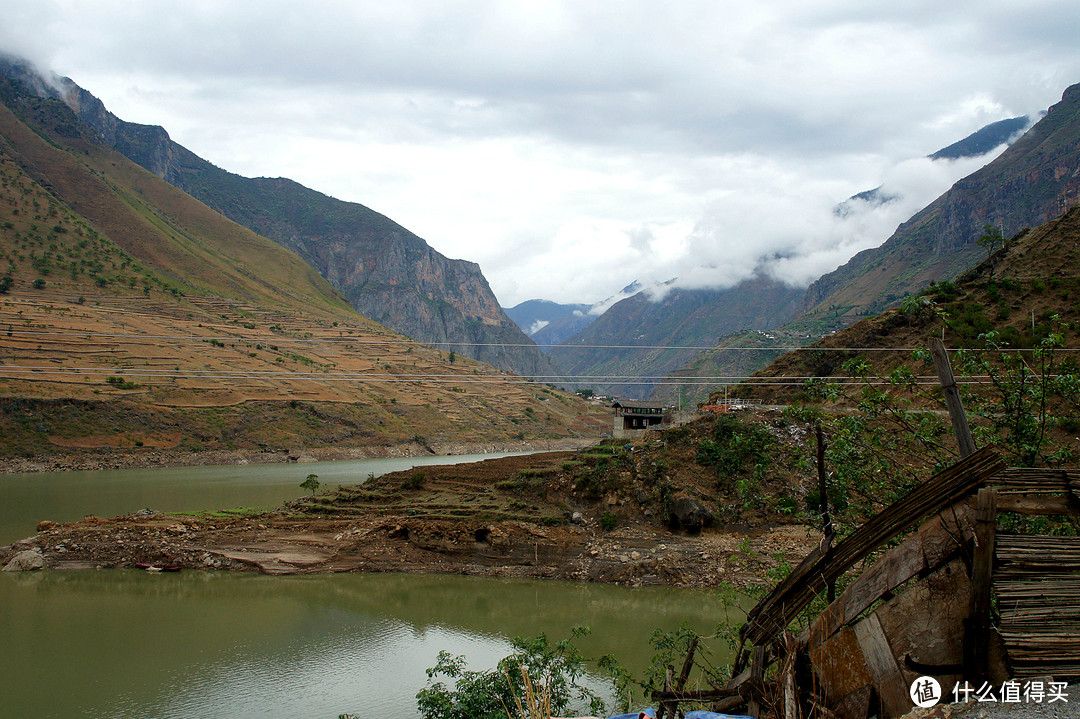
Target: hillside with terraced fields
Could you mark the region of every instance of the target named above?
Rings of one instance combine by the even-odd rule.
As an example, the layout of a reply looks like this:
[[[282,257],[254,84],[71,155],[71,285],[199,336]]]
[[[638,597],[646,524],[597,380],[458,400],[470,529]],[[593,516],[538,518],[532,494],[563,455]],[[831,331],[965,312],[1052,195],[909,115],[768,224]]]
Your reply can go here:
[[[430,451],[438,445],[464,444],[488,446],[598,436],[609,424],[605,413],[576,397],[406,338],[356,313],[330,285],[294,253],[230,221],[91,138],[72,136],[63,148],[29,127],[12,110],[0,105],[0,436],[0,456],[71,458],[99,453],[241,449],[279,452],[299,447],[350,447],[381,451]],[[37,105],[39,123],[66,126],[63,104]]]

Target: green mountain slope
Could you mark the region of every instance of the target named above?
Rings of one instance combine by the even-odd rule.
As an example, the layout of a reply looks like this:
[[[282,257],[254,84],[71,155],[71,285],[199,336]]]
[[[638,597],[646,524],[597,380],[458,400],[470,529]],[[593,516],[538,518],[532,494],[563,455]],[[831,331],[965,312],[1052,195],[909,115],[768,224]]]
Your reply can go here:
[[[1080,348],[1080,245],[1080,207],[1073,207],[1063,216],[1020,234],[1008,245],[957,278],[955,282],[937,282],[922,292],[916,301],[860,321],[801,350],[787,353],[756,374],[758,381],[773,377],[782,382],[791,377],[843,377],[849,374],[843,363],[856,357],[870,362],[875,376],[886,376],[901,364],[912,364],[910,348],[928,348],[931,338],[941,338],[950,349],[979,349],[983,344],[979,336],[990,331],[997,332],[997,341],[1012,350],[1032,349],[1052,332],[1059,333],[1063,346],[1071,350],[1060,354],[1057,372],[1076,372],[1079,363],[1074,351]],[[759,386],[745,391],[768,401],[787,402],[808,400],[803,382],[774,388]],[[934,387],[934,371],[930,363],[921,363],[919,374],[928,375]],[[876,349],[904,347],[905,351],[880,352]]]

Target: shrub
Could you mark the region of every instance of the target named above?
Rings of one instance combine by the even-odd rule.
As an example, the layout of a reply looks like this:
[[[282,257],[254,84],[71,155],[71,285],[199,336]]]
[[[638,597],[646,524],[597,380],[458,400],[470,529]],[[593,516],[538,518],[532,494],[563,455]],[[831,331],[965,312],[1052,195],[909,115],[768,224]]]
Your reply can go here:
[[[321,483],[318,480],[318,475],[314,474],[308,474],[304,482],[299,485],[302,489],[309,490],[313,498]]]
[[[549,710],[557,715],[566,717],[574,704],[581,705],[590,713],[597,715],[604,713],[604,703],[591,689],[578,683],[586,675],[587,661],[567,639],[551,646],[544,634],[532,640],[516,638],[512,642],[514,653],[500,660],[496,669],[481,671],[467,670],[464,656],[453,656],[447,651],[439,652],[437,665],[426,670],[429,681],[427,686],[417,694],[417,706],[424,719],[505,719],[518,698],[524,699],[527,686],[545,692],[550,703]],[[452,689],[441,681],[432,681],[441,675],[455,681]],[[574,629],[574,636],[583,636],[588,630]],[[605,658],[609,667],[612,660]]]

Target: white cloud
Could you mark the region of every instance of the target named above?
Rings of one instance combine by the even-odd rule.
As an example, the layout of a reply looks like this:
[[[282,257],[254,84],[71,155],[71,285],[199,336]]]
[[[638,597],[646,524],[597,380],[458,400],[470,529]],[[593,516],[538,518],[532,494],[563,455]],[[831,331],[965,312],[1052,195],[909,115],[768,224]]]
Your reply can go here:
[[[478,261],[506,306],[534,297],[588,303],[612,296],[633,279],[653,284],[673,278],[693,286],[730,284],[766,263],[777,276],[801,284],[887,237],[894,227],[972,168],[917,160],[992,121],[1047,108],[1080,74],[1074,39],[1080,34],[1080,14],[1065,0],[864,3],[853,0],[727,4],[696,0],[656,3],[595,0],[587,3],[413,0],[391,3],[190,0],[170,5],[109,0],[0,0],[0,47],[23,53],[82,84],[125,120],[165,125],[176,140],[218,165],[245,175],[287,176],[339,198],[361,202],[410,228],[446,255]],[[904,198],[885,207],[838,218],[831,212],[837,201],[883,183]]]

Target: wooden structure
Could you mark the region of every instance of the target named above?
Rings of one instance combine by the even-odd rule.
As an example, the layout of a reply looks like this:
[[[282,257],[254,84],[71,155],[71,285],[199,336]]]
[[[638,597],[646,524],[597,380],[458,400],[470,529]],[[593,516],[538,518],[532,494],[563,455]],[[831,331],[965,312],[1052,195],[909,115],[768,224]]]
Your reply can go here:
[[[766,703],[786,719],[807,716],[815,705],[842,719],[901,716],[913,708],[909,689],[920,676],[935,676],[947,701],[955,684],[966,680],[974,687],[1015,678],[1053,675],[1056,679],[1080,677],[1080,538],[1003,534],[997,529],[1001,513],[1080,515],[1080,471],[1006,468],[992,451],[984,448],[943,471],[836,544],[825,541],[747,615],[731,684],[708,692],[682,692],[679,685],[653,696],[671,712],[679,701],[709,699],[726,711],[745,704],[747,713],[757,717]],[[865,567],[796,637],[789,632],[793,622],[814,600],[824,598],[831,584],[860,564]],[[767,667],[777,664],[776,678],[765,681]],[[880,553],[905,532],[910,532],[901,542]],[[1001,615],[993,615],[994,599]]]
[[[730,684],[702,692],[683,691],[696,646],[691,646],[679,681],[652,695],[660,705],[658,719],[685,701],[713,700],[718,712],[745,705],[748,714],[758,718],[767,702],[782,719],[800,719],[813,713],[840,719],[893,718],[907,713],[914,705],[915,682],[929,675],[937,680],[945,702],[961,681],[977,689],[1027,677],[1080,678],[1080,537],[1039,536],[999,533],[998,528],[1001,513],[1080,516],[1080,470],[1006,468],[991,449],[976,450],[943,342],[932,340],[931,350],[957,440],[961,461],[939,473],[836,544],[826,505],[824,511],[825,536],[820,546],[748,613]],[[814,600],[824,597],[827,604],[796,638],[789,629]],[[824,438],[817,427],[820,496],[825,499]],[[843,576],[851,580],[840,597],[835,596],[836,581]],[[766,683],[766,668],[776,663],[777,677]],[[864,570],[852,577],[855,566],[862,564]]]
[[[640,432],[658,426],[669,417],[665,407],[660,404],[636,401],[615,401],[612,406],[615,410],[615,416],[613,430],[613,436],[617,438],[631,437],[636,432]]]

